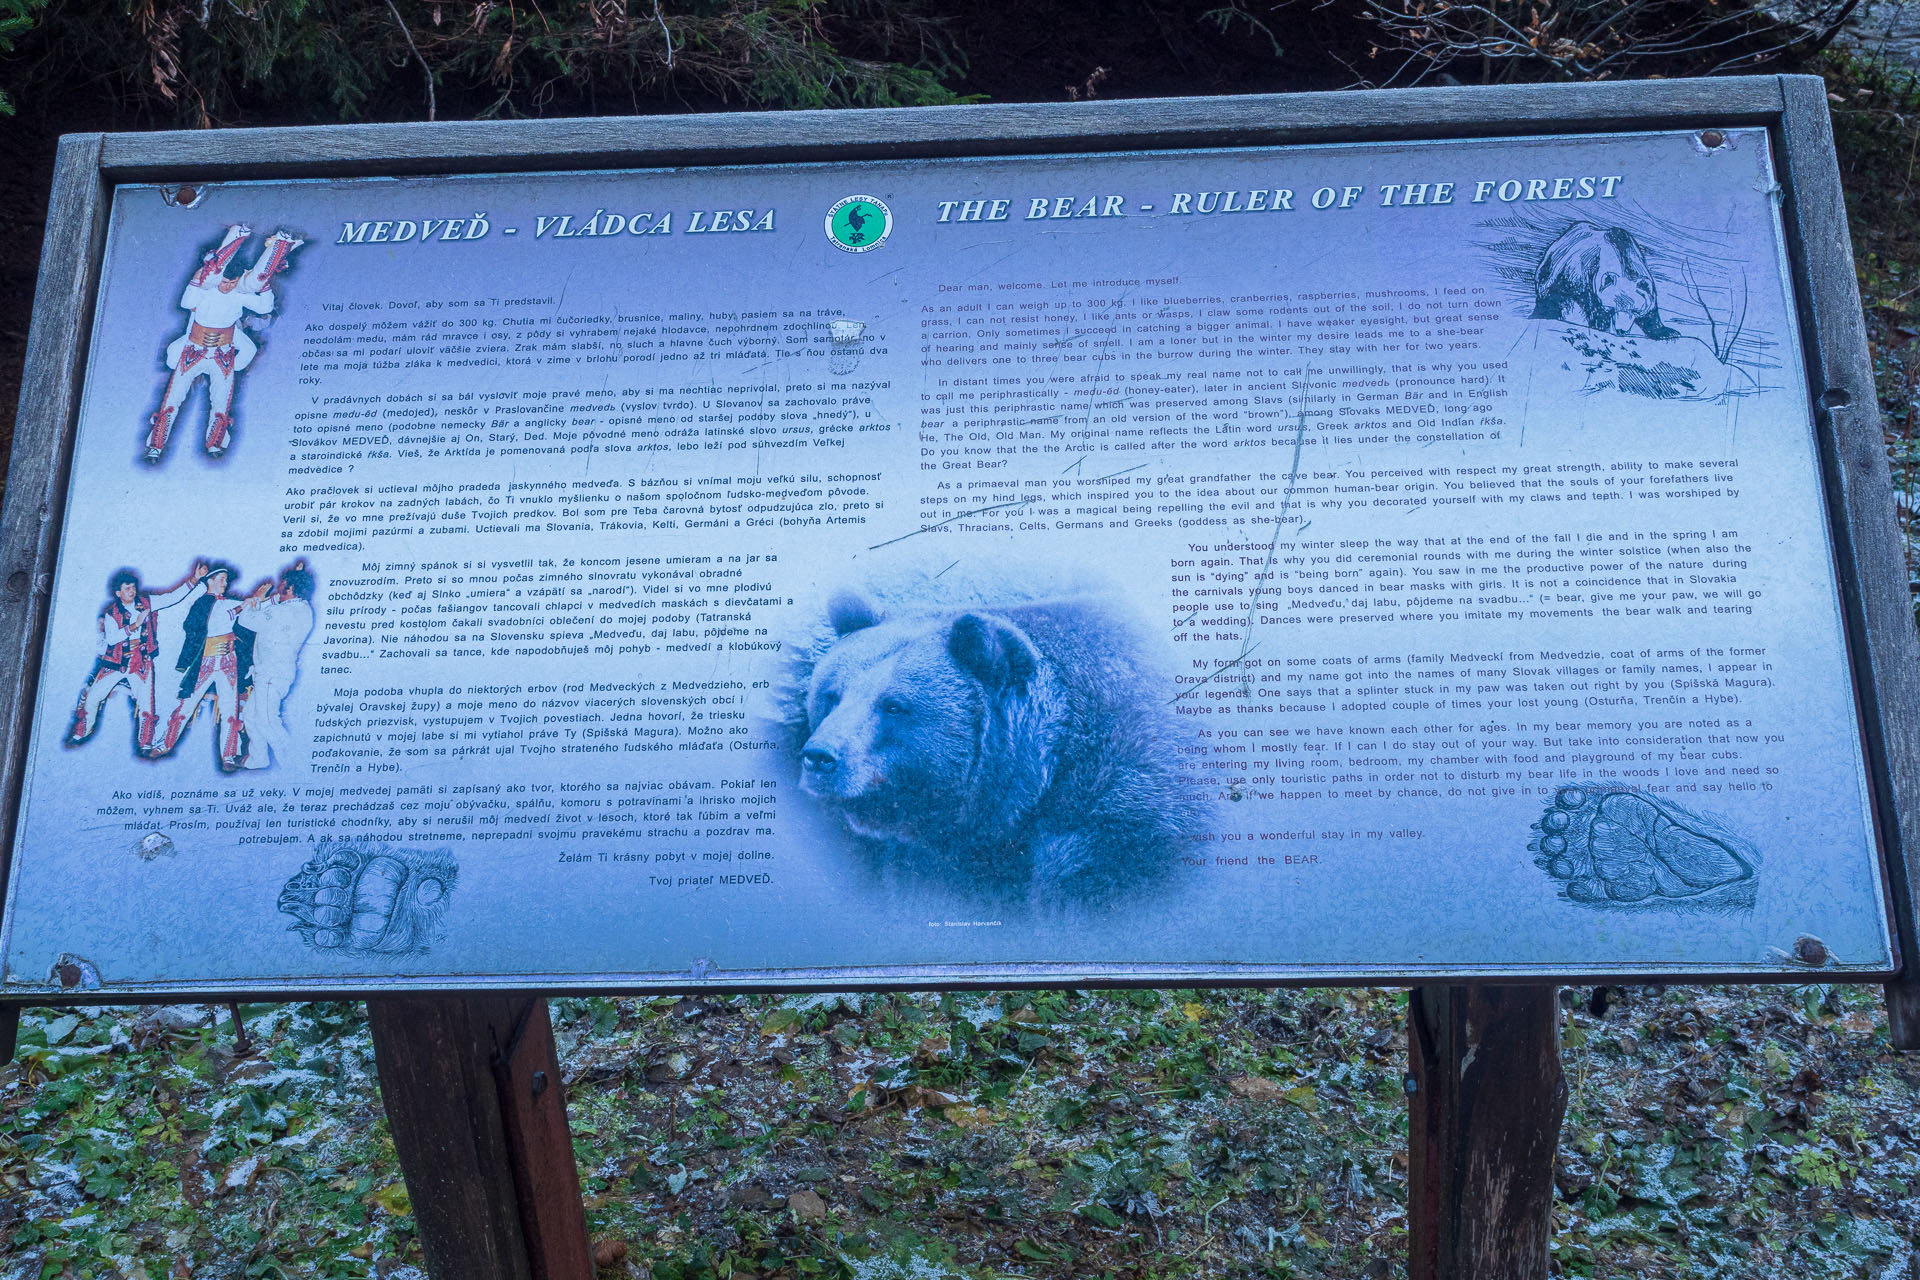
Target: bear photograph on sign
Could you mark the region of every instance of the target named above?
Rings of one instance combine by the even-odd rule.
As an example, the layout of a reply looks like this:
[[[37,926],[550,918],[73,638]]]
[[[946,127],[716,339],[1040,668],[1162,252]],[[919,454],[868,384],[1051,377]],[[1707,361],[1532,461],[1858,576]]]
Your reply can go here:
[[[1033,594],[1008,586],[968,589],[935,579],[911,586],[868,584],[835,593],[825,608],[824,629],[800,649],[785,715],[799,789],[844,835],[851,853],[877,875],[936,885],[968,897],[1050,908],[1131,902],[1172,875],[1181,853],[1206,826],[1211,807],[1199,779],[1183,776],[1179,747],[1189,734],[1172,712],[1177,690],[1145,623],[1128,613],[1125,594],[1084,584]]]

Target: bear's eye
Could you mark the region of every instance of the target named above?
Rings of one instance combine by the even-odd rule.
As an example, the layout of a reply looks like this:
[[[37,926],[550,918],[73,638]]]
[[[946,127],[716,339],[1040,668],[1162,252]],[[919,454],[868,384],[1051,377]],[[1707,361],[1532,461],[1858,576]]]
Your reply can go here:
[[[909,705],[897,698],[888,697],[881,700],[879,707],[882,714],[888,716],[904,716],[910,713]]]
[[[830,690],[824,690],[819,693],[816,698],[818,713],[823,715],[831,711],[840,702],[840,695],[838,691]]]
[[[1618,277],[1612,273],[1606,273],[1601,278],[1599,285],[1600,289],[1606,289],[1611,288],[1618,283]]]

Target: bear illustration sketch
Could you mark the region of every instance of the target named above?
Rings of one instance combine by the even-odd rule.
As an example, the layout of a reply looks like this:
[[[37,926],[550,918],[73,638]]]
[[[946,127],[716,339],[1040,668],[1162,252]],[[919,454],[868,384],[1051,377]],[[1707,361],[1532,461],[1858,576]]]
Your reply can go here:
[[[1149,666],[1132,628],[1096,601],[1066,600],[1026,603],[1001,609],[914,614],[884,621],[864,598],[842,595],[828,610],[836,638],[814,668],[806,694],[807,738],[800,759],[802,790],[835,810],[849,831],[890,862],[981,890],[1093,898],[1141,887],[1174,864],[1178,847],[1200,828],[1207,807],[1198,793],[1176,777],[1177,726],[1166,704],[1168,683]]]
[[[1645,247],[1627,228],[1573,221],[1544,249],[1533,271],[1532,332],[1513,348],[1530,377],[1526,388],[1530,402],[1539,391],[1570,399],[1614,392],[1667,401],[1722,402],[1760,390],[1750,373],[1729,361],[1731,339],[1718,348],[1670,326],[1662,316],[1658,284]]]
[[[1537,269],[1534,318],[1559,320],[1621,335],[1638,332],[1655,339],[1671,339],[1681,336],[1662,321],[1656,281],[1642,246],[1627,229],[1575,222],[1547,248]]]

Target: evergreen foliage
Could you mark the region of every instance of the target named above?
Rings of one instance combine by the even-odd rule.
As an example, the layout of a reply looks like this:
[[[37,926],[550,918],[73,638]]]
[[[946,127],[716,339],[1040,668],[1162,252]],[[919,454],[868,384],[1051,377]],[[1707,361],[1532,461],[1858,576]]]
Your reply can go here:
[[[1781,0],[1769,6],[1713,0],[1545,0],[1526,11],[1464,0],[1364,0],[1344,9],[1299,0],[1111,0],[1098,6],[1068,0],[605,0],[0,0],[0,90],[30,109],[84,113],[86,123],[118,128],[610,114],[697,110],[915,106],[966,101],[970,95],[1048,99],[1398,85],[1448,80],[1497,81],[1790,70],[1814,57],[1860,0]]]
[[[16,39],[31,29],[45,4],[45,0],[0,0],[0,52],[12,52]],[[0,115],[14,115],[13,104],[5,92],[0,89]]]
[[[919,0],[456,0],[128,0],[123,10],[85,0],[52,0],[36,23],[34,11],[48,0],[0,0],[0,40],[32,30],[0,76],[0,86],[27,100],[66,93],[83,74],[93,97],[147,123],[199,127],[271,120],[318,123],[374,119],[619,113],[731,106],[766,108],[909,106],[960,101],[943,83],[964,71],[958,47]]]

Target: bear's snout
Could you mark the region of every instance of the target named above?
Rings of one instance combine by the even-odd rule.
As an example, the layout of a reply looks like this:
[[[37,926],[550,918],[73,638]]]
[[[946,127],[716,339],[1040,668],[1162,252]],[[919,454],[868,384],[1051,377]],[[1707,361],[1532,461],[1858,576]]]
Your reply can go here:
[[[802,791],[823,799],[847,800],[861,793],[869,781],[861,764],[857,748],[851,748],[842,737],[827,732],[824,726],[807,741],[800,754],[800,783]]]
[[[1626,333],[1640,317],[1658,306],[1655,292],[1646,281],[1627,277],[1599,295],[1602,305],[1608,312],[1612,328],[1617,332]]]

